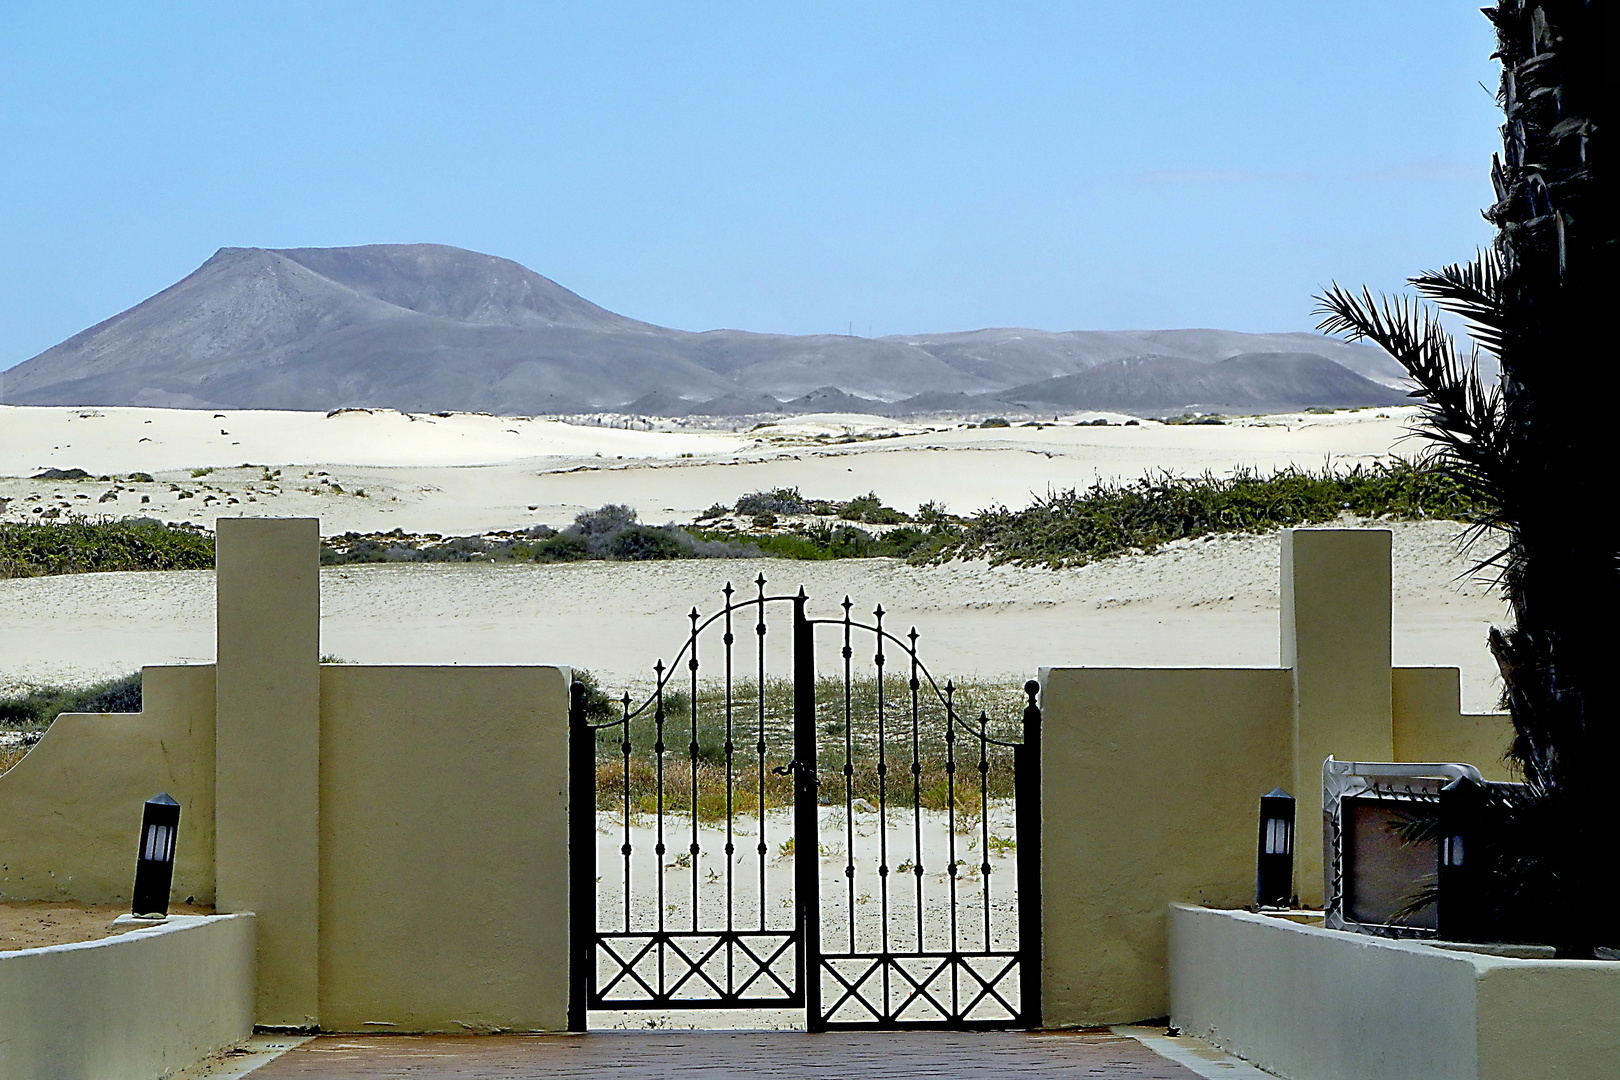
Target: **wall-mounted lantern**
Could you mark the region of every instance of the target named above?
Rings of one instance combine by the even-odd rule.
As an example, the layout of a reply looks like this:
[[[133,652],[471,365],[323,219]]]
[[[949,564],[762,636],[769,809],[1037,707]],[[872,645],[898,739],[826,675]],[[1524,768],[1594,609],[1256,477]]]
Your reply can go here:
[[[1439,814],[1437,929],[1441,939],[1465,941],[1479,940],[1483,929],[1482,894],[1479,871],[1483,856],[1480,823],[1485,803],[1485,788],[1467,777],[1452,780],[1439,793]]]
[[[1260,907],[1288,907],[1294,896],[1292,885],[1295,824],[1295,799],[1279,787],[1260,798],[1256,893],[1256,905]]]
[[[167,917],[174,860],[180,805],[165,792],[148,800],[144,806],[133,892],[132,913],[138,917]]]

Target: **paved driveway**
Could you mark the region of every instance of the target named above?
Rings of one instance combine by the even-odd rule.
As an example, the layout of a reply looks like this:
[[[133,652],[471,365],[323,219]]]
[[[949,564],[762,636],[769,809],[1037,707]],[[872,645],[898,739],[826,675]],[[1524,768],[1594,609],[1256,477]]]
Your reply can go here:
[[[708,1080],[916,1080],[931,1077],[971,1080],[1042,1078],[1111,1080],[1199,1080],[1198,1075],[1129,1038],[1106,1033],[840,1033],[813,1035],[794,1032],[704,1032],[700,1033],[598,1033],[568,1036],[324,1036],[310,1041],[253,1073],[251,1080],[382,1078],[485,1080],[548,1080],[552,1078],[601,1076],[621,1080],[698,1077]]]

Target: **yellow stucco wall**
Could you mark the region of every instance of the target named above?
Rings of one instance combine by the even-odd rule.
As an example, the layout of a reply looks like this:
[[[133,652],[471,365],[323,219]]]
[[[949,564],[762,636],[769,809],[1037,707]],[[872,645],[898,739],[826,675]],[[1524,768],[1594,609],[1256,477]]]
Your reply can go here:
[[[1506,714],[1465,714],[1460,707],[1460,671],[1450,667],[1397,668],[1392,671],[1392,716],[1395,759],[1399,761],[1452,761],[1473,764],[1490,780],[1514,780],[1519,779],[1503,758],[1513,738],[1512,722]]]
[[[569,672],[551,667],[323,667],[321,674],[321,1027],[332,1031],[454,1031],[562,1029],[566,1024],[568,953],[567,724]]]
[[[319,521],[312,518],[219,518],[216,536],[216,894],[219,911],[256,911],[259,955],[259,1023],[281,1026],[314,1026],[318,1014],[319,562]]]
[[[182,804],[172,894],[176,900],[214,903],[214,667],[145,667],[142,679],[143,712],[136,714],[62,714],[39,742],[0,779],[0,900],[69,899],[92,903],[121,903],[130,901],[142,807],[147,799],[165,790]]]
[[[1282,534],[1280,576],[1280,652],[1282,666],[1293,670],[1294,714],[1292,783],[1283,785],[1296,797],[1299,835],[1313,836],[1322,814],[1320,774],[1323,760],[1331,754],[1342,760],[1387,761],[1393,758],[1391,663],[1392,620],[1391,533],[1383,529],[1291,529]],[[1320,904],[1324,893],[1321,845],[1302,842],[1296,846],[1295,887],[1303,903]]]
[[[1053,1026],[1126,1022],[1164,1015],[1169,1009],[1166,943],[1166,906],[1180,899],[1227,906],[1253,902],[1258,798],[1275,786],[1288,784],[1293,768],[1291,678],[1285,669],[1116,669],[1062,668],[1042,671],[1043,1023]]]

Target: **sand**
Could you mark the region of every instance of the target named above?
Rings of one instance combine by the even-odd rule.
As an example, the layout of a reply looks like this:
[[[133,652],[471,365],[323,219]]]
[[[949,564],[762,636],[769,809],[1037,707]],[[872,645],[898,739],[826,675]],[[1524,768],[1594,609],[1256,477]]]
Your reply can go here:
[[[1244,418],[1225,425],[1078,426],[1092,413],[1040,427],[976,428],[951,420],[906,424],[871,416],[806,416],[742,431],[687,429],[677,420],[650,430],[521,417],[410,415],[384,410],[319,413],[0,406],[0,490],[5,520],[36,520],[54,513],[143,514],[210,525],[220,515],[319,515],[324,533],[394,528],[450,534],[570,520],[580,509],[626,501],[648,521],[685,520],[750,490],[791,485],[814,497],[846,498],[872,490],[902,510],[935,499],[959,513],[998,503],[1019,506],[1050,490],[1164,471],[1180,474],[1370,462],[1419,448],[1409,437],[1412,407]],[[742,584],[762,572],[786,593],[804,585],[816,612],[830,615],[846,593],[862,611],[882,602],[893,626],[918,626],[928,664],[938,671],[1022,680],[1044,665],[1276,664],[1278,656],[1278,537],[1214,538],[1065,571],[989,567],[977,561],[922,568],[891,560],[727,560],[522,566],[376,565],[323,570],[323,651],[369,663],[557,663],[591,668],[611,683],[643,683],[652,662],[678,649],[692,605],[710,611],[727,579]],[[206,663],[214,656],[210,572],[0,580],[0,688],[119,675],[146,663]],[[1453,523],[1395,523],[1395,662],[1462,667],[1466,708],[1490,709],[1497,693],[1484,631],[1505,614],[1496,595],[1468,582]],[[97,476],[147,471],[153,482],[27,480],[46,467],[83,469]]]
[[[208,524],[221,515],[317,515],[326,534],[391,529],[460,533],[569,522],[577,512],[612,501],[630,504],[649,522],[690,521],[714,503],[729,503],[748,491],[795,485],[807,496],[845,500],[872,490],[903,511],[934,500],[961,514],[995,504],[1025,506],[1033,497],[1102,480],[1133,479],[1158,469],[1180,474],[1367,462],[1419,448],[1405,439],[1412,408],[1246,418],[1224,426],[1162,425],[1077,427],[1090,413],[1044,427],[972,428],[954,421],[903,423],[865,416],[807,416],[740,432],[667,430],[630,430],[536,418],[351,411],[337,414],[255,411],[223,413],[133,408],[80,409],[0,406],[0,514],[12,521],[68,513],[135,515]],[[48,468],[79,469],[124,480],[46,481],[27,479]],[[153,482],[130,482],[135,472],[150,474]]]
[[[47,946],[98,940],[141,928],[143,924],[114,925],[115,918],[130,913],[127,905],[99,905],[37,901],[0,903],[0,952]],[[174,903],[170,914],[214,914],[213,909]]]
[[[863,611],[883,603],[891,626],[919,628],[924,661],[937,673],[1026,679],[1050,665],[1275,665],[1279,656],[1279,537],[1275,534],[1177,544],[1158,554],[1125,557],[1067,570],[992,568],[979,561],[918,568],[893,559],[804,562],[769,559],[531,565],[366,565],[322,570],[322,650],[348,661],[368,663],[553,663],[590,668],[611,685],[644,683],[655,659],[671,659],[684,640],[691,606],[712,611],[727,580],[742,584],[762,573],[785,594],[805,587],[815,616],[833,615],[847,593]],[[214,655],[212,572],[116,573],[0,581],[0,639],[6,684],[83,681],[127,672],[144,663],[208,663]],[[1485,643],[1487,626],[1506,617],[1498,597],[1468,581],[1454,522],[1394,523],[1394,661],[1402,665],[1443,664],[1462,668],[1464,707],[1490,710],[1499,690]],[[771,671],[785,670],[786,628],[772,635]],[[824,668],[837,662],[828,637],[819,662]]]

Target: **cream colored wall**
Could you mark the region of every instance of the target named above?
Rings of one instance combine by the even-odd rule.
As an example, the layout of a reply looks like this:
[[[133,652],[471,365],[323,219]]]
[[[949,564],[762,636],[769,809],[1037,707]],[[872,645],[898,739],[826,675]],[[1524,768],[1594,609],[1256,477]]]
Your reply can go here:
[[[1290,739],[1293,719],[1290,674],[1283,669],[1059,669],[1042,671],[1043,1023],[1054,1026],[1127,1022],[1166,1014],[1169,1006],[1165,914],[1167,904],[1184,899],[1219,905],[1242,905],[1253,900],[1259,796],[1290,781],[1293,767]]]
[[[566,1024],[568,954],[567,751],[568,671],[550,667],[326,667],[322,668],[321,813],[321,1026],[340,1031],[458,1031],[562,1029]]]
[[[122,903],[130,901],[143,802],[165,790],[182,804],[172,894],[175,900],[214,903],[214,667],[145,667],[142,677],[143,712],[136,714],[62,714],[37,744],[0,779],[0,900],[68,899],[91,903]]]
[[[1177,1026],[1291,1080],[1515,1080],[1558,1077],[1562,1080],[1610,1080],[1620,1072],[1620,963],[1506,959],[1324,930],[1240,911],[1220,911],[1177,905],[1170,912],[1171,1016]]]
[[[280,1026],[314,1026],[318,1021],[320,691],[319,660],[319,522],[315,519],[220,518],[216,536],[217,671],[216,690],[216,893],[219,910],[257,912],[260,974],[259,1023]]]
[[[10,1080],[146,1080],[169,1075],[242,1040],[252,1033],[255,977],[253,916],[178,917],[163,925],[92,942],[0,953],[0,1076]]]
[[[1397,668],[1391,672],[1394,752],[1396,761],[1463,761],[1477,766],[1488,780],[1519,780],[1503,758],[1513,739],[1511,720],[1506,714],[1464,714],[1460,707],[1460,672],[1455,667]]]
[[[1323,760],[1331,754],[1342,760],[1387,761],[1393,757],[1391,662],[1391,532],[1380,529],[1291,529],[1283,532],[1281,546],[1281,664],[1294,672],[1293,783],[1284,785],[1296,798],[1299,836],[1314,836],[1322,815],[1320,774]],[[1303,903],[1321,904],[1324,889],[1321,846],[1316,843],[1296,844],[1295,887]]]
[[[1620,962],[1540,961],[1497,962],[1482,966],[1477,984],[1475,1009],[1480,1080],[1521,1080],[1528,1076],[1575,1080],[1611,1080],[1620,1074]]]

